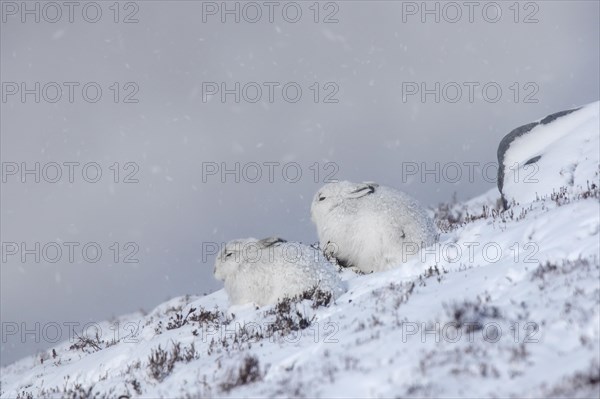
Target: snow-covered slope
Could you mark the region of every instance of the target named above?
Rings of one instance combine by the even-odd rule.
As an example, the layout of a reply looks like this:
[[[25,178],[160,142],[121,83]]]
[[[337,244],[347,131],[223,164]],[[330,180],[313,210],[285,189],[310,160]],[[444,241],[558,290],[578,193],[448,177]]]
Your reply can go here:
[[[574,193],[566,188],[546,186],[544,190],[555,193],[500,210],[498,193],[495,189],[465,203],[439,207],[436,214],[441,232],[438,243],[396,270],[359,276],[348,269],[340,273],[350,289],[333,303],[319,294],[260,308],[250,305],[229,307],[224,290],[203,297],[187,296],[169,300],[147,315],[135,314],[99,324],[102,334],[96,335],[93,329],[40,355],[26,358],[1,370],[0,397],[208,397],[304,396],[311,397],[558,397],[600,397],[600,260],[599,247],[600,215],[598,181],[595,188]],[[544,162],[554,166],[571,162],[571,153],[555,150],[544,152]],[[598,131],[587,129],[589,142],[597,139]],[[559,149],[561,139],[553,144]]]
[[[461,220],[442,234],[440,244],[422,260],[416,259],[399,269],[370,275],[356,275],[348,271],[343,273],[350,290],[329,306],[314,306],[311,300],[258,309],[250,305],[229,308],[223,290],[204,297],[187,296],[170,300],[147,315],[134,314],[120,319],[121,335],[112,343],[115,322],[100,324],[103,334],[96,340],[93,329],[88,329],[90,342],[73,339],[40,356],[26,358],[2,370],[2,397],[120,396],[136,397],[257,396],[349,396],[353,397],[426,396],[542,396],[557,394],[598,397],[600,319],[599,306],[600,296],[598,191],[590,198],[542,200],[497,214],[491,203],[481,219],[481,210],[464,205]]]

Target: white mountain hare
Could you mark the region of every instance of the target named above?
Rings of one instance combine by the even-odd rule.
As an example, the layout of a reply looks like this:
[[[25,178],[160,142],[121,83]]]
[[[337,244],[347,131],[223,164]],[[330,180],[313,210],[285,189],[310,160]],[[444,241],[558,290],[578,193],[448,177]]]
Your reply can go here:
[[[406,194],[391,188],[372,183],[354,183],[346,181],[325,184],[314,197],[311,207],[311,217],[317,228],[320,244],[327,254],[335,257],[342,266],[356,268],[363,272],[382,271],[404,262],[422,248],[434,243],[436,231],[433,221],[417,201]]]
[[[338,274],[335,266],[328,261],[320,250],[297,242],[288,242],[278,237],[272,237],[259,240],[253,238],[233,240],[226,244],[217,257],[215,263],[214,275],[218,279],[224,281],[226,290],[231,304],[241,304],[253,302],[260,306],[272,304],[285,297],[293,297],[315,287],[322,291],[332,293],[332,299],[336,299],[345,291],[345,287]]]

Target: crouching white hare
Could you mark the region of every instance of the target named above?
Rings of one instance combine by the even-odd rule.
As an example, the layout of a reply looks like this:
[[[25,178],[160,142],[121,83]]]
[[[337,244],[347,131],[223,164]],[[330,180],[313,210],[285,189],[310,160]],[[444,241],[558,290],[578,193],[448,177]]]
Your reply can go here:
[[[345,181],[327,184],[318,191],[313,200],[311,207],[311,218],[317,227],[320,244],[327,254],[335,257],[342,266],[353,267],[365,272],[386,270],[405,261],[423,247],[434,243],[436,231],[433,221],[415,199],[399,191],[373,183],[354,183]]]
[[[315,287],[324,292],[330,292],[334,300],[345,291],[344,285],[339,277],[335,266],[328,261],[318,249],[296,242],[288,242],[280,238],[273,237],[260,240],[253,238],[233,240],[226,244],[217,257],[215,264],[214,276],[218,279],[224,281],[226,291],[232,304],[241,304],[253,302],[260,306],[272,304],[285,297],[294,297]]]

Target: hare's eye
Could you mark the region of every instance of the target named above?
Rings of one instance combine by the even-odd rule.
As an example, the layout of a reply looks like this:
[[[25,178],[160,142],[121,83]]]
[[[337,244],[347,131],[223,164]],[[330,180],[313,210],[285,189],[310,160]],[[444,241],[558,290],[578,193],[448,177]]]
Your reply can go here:
[[[225,254],[225,259],[229,258],[233,253],[231,252]]]
[[[322,196],[320,196],[319,199],[319,201],[322,201],[326,199],[326,197]]]

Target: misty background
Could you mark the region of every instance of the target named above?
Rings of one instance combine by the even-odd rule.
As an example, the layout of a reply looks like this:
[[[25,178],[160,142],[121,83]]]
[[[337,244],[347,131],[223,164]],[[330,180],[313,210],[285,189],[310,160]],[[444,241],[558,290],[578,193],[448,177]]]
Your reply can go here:
[[[266,6],[259,22],[234,21],[234,16],[203,15],[203,2],[161,1],[120,2],[116,24],[114,2],[99,2],[103,16],[93,24],[82,19],[83,1],[69,23],[67,8],[56,24],[28,16],[25,24],[3,0],[0,46],[2,91],[0,152],[5,180],[1,186],[1,309],[2,331],[1,360],[3,365],[53,345],[39,336],[47,323],[90,322],[153,307],[174,296],[207,294],[223,287],[212,276],[214,255],[205,250],[235,238],[278,236],[310,243],[318,241],[309,213],[311,198],[327,177],[357,181],[375,181],[405,191],[431,208],[457,194],[459,200],[468,199],[496,186],[477,169],[472,180],[465,166],[458,182],[443,181],[443,174],[406,176],[406,164],[434,169],[436,164],[495,163],[497,146],[502,137],[514,128],[551,113],[599,100],[599,3],[594,1],[560,1],[520,2],[516,23],[514,2],[498,2],[503,15],[497,23],[488,22],[481,12],[487,1],[478,4],[471,23],[466,6],[455,23],[444,20],[456,17],[452,8],[436,24],[434,15],[407,14],[407,2],[379,1],[296,2],[303,14],[298,22],[287,22],[282,11],[287,2],[279,3],[270,22]],[[5,82],[20,84],[78,82],[72,104],[65,86],[59,102],[34,101],[34,95],[7,94],[15,87]],[[32,167],[36,164],[80,162],[70,183],[64,166],[59,182],[35,181],[34,176],[8,173],[13,165]],[[252,81],[263,87],[261,100],[254,102],[206,94],[206,82],[225,83],[229,89]],[[432,88],[452,81],[463,87],[462,98],[452,103],[453,90],[436,102],[434,96],[406,95],[407,81]],[[25,243],[30,250],[37,243],[63,246],[62,256],[55,264],[44,260],[55,255],[52,249],[37,263],[33,255],[7,254],[7,243]],[[81,86],[94,81],[102,88],[102,98],[93,104],[82,97]],[[83,180],[82,165],[94,161],[103,173],[98,183]],[[83,259],[81,248],[92,241],[104,251],[95,264]],[[503,90],[498,102],[487,101],[480,88],[491,81]],[[290,82],[303,90],[297,103],[282,98],[282,87]],[[234,170],[236,161],[240,164],[239,183],[233,174],[202,174],[216,165]],[[6,328],[15,324],[39,334],[8,334]],[[271,103],[264,82],[279,82]],[[464,82],[478,82],[471,102]],[[70,262],[65,243],[79,243]],[[294,19],[296,8],[287,8],[286,18]],[[251,86],[245,99],[257,97]],[[272,181],[266,163],[274,163]],[[54,18],[54,10],[46,8],[48,20]],[[246,7],[247,17],[254,18],[254,10]],[[255,180],[257,163],[263,175]],[[62,328],[62,340],[67,339],[67,327]],[[138,182],[123,183],[127,175]],[[122,23],[126,17],[138,23]],[[50,88],[45,97],[55,97]]]

